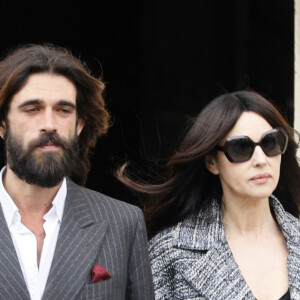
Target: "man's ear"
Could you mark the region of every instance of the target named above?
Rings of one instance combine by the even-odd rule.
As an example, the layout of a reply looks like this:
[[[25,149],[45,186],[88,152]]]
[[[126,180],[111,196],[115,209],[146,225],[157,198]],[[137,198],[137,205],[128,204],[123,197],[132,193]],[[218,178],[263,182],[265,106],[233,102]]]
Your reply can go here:
[[[0,126],[0,136],[4,141],[6,134],[6,125],[5,121],[2,121],[1,125]]]
[[[85,123],[83,119],[82,118],[78,118],[76,128],[77,135],[79,136],[83,128]]]
[[[211,155],[206,155],[205,158],[205,163],[206,167],[209,171],[215,175],[218,175],[219,174],[219,170],[217,161],[215,156],[210,154]]]

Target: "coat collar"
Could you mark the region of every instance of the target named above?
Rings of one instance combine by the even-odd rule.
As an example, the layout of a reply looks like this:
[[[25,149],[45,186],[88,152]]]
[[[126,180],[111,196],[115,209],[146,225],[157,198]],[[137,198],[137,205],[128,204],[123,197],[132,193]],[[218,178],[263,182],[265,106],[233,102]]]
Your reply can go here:
[[[198,215],[193,215],[177,225],[176,236],[175,240],[178,241],[177,247],[180,248],[190,250],[197,250],[202,251],[212,249],[216,247],[216,245],[224,244],[226,241],[225,234],[219,202],[215,199],[210,200],[212,201],[206,202],[203,208]]]
[[[234,259],[231,251],[226,239],[219,201],[216,199],[211,199],[198,215],[194,215],[179,223],[175,231],[175,247],[181,249],[194,251],[191,258],[178,259],[178,267],[185,278],[199,293],[209,299],[217,299],[219,294],[225,299],[255,299],[243,277]],[[290,293],[292,299],[300,299],[300,287],[299,283],[300,265],[300,222],[284,210],[280,202],[274,196],[270,196],[270,206],[274,213],[279,226],[282,230],[289,253],[287,265],[288,265]],[[198,257],[197,252],[202,253]]]
[[[287,263],[289,276],[289,280],[291,299],[300,299],[300,286],[299,282],[300,266],[300,229],[299,220],[295,218],[284,210],[282,206],[278,200],[273,196],[274,201],[271,202],[278,224],[281,229],[284,236],[285,240],[289,253]]]
[[[218,245],[226,243],[225,232],[221,214],[220,203],[218,199],[212,198],[211,200],[206,202],[202,210],[198,214],[192,215],[177,225],[174,241],[178,241],[176,246],[179,248],[193,250],[197,250],[201,251],[213,249]],[[299,220],[295,218],[285,211],[279,200],[274,196],[272,194],[269,200],[270,206],[275,215],[278,224],[285,238],[286,242],[294,243],[300,245],[300,241]]]

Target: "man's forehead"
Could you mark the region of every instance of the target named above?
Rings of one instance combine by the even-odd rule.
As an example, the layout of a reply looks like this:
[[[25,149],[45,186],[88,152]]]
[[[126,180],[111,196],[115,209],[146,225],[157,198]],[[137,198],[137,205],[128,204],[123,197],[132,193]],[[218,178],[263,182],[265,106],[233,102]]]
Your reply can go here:
[[[26,83],[12,98],[11,102],[11,106],[19,106],[22,102],[26,101],[35,100],[39,100],[45,103],[53,104],[60,101],[64,100],[76,104],[76,87],[71,80],[64,76],[55,74],[43,73],[39,73],[30,75]]]

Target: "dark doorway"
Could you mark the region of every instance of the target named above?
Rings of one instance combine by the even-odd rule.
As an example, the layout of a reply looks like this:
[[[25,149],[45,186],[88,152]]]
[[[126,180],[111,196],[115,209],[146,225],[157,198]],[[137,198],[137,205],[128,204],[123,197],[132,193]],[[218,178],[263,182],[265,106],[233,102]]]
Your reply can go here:
[[[128,160],[133,161],[145,171],[158,159],[161,163],[173,152],[180,137],[184,130],[187,119],[196,115],[206,103],[219,94],[244,88],[251,88],[261,93],[276,104],[292,124],[293,120],[293,55],[294,39],[293,24],[294,12],[293,1],[263,0],[203,1],[195,0],[151,1],[135,0],[129,1],[113,0],[99,1],[74,2],[70,5],[64,4],[56,5],[51,1],[40,1],[38,5],[30,5],[26,2],[12,1],[0,4],[1,12],[1,52],[13,46],[25,43],[51,42],[71,49],[74,54],[81,57],[87,64],[94,74],[103,76],[107,86],[105,99],[113,118],[113,124],[107,136],[100,139],[91,157],[92,167],[87,183],[88,187],[128,202],[135,203],[137,198],[121,185],[113,176],[113,172],[117,166]]]

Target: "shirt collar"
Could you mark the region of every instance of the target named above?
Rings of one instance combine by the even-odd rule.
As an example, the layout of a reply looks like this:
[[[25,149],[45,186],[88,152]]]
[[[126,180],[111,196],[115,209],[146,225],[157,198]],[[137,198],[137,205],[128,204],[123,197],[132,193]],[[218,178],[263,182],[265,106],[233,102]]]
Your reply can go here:
[[[4,167],[3,167],[0,173],[0,203],[2,207],[3,213],[7,224],[9,228],[13,223],[15,214],[19,212],[18,208],[17,207],[12,199],[5,189],[3,183],[3,176],[6,170],[6,166]],[[63,214],[65,201],[67,193],[67,189],[66,178],[64,178],[62,183],[55,197],[52,202],[53,205],[51,209],[47,212],[45,216],[49,214],[56,213],[57,216],[60,222],[61,222]]]
[[[67,193],[67,189],[66,178],[64,177],[63,181],[53,201],[52,202],[53,207],[50,210],[53,208],[55,211],[60,223],[62,220],[63,214],[65,201]],[[45,215],[46,216],[50,211]]]

